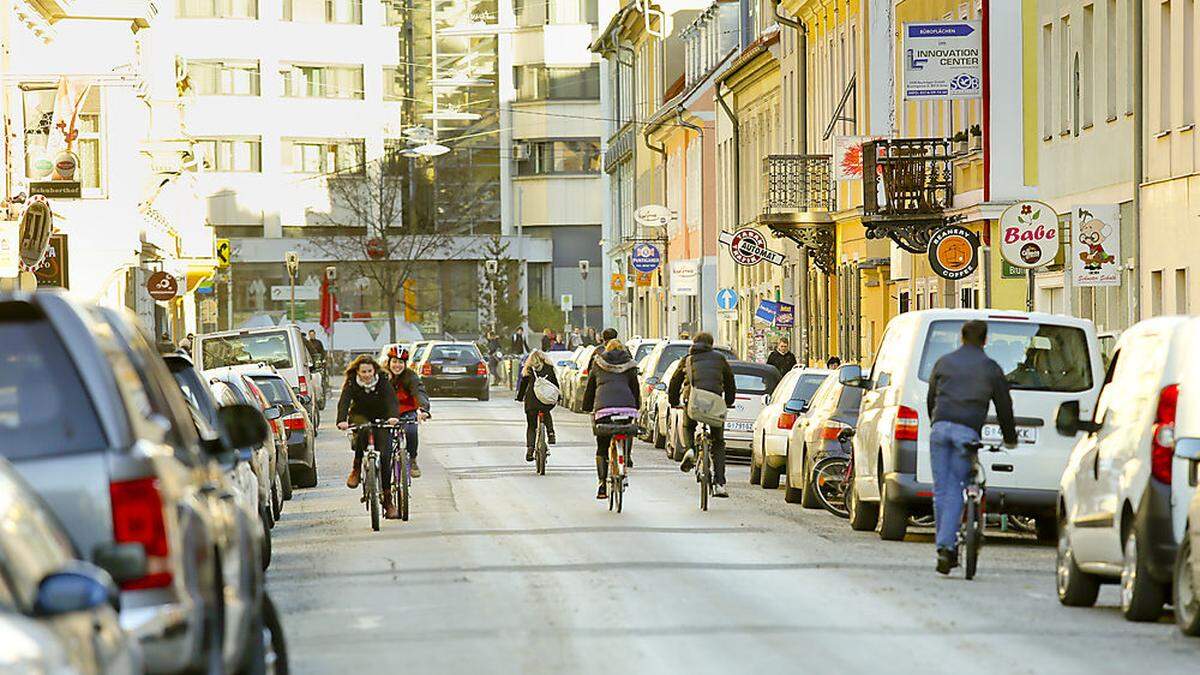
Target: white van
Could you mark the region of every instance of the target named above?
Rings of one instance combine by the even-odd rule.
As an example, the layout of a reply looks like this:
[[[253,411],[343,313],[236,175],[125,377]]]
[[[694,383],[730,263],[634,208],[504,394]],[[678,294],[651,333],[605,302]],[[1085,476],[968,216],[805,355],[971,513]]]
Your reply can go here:
[[[882,539],[899,540],[905,536],[910,516],[931,513],[933,484],[929,443],[932,424],[927,406],[928,378],[937,359],[960,346],[961,325],[969,320],[982,320],[988,323],[987,354],[999,364],[1010,382],[1019,446],[980,457],[986,472],[988,510],[1037,517],[1039,538],[1053,541],[1056,530],[1055,512],[1059,482],[1075,440],[1058,434],[1053,425],[1058,406],[1066,400],[1079,401],[1082,412],[1090,415],[1100,389],[1103,369],[1095,329],[1090,321],[1057,315],[1001,310],[936,309],[902,314],[890,320],[869,375],[852,365],[839,370],[839,380],[865,389],[853,444],[855,477],[850,498],[852,528],[878,530]],[[983,429],[984,441],[1002,441],[994,410]]]
[[[1066,434],[1085,433],[1077,442],[1061,482],[1057,586],[1060,602],[1072,606],[1092,606],[1101,582],[1120,580],[1122,613],[1131,621],[1154,621],[1159,618],[1172,586],[1177,550],[1186,522],[1186,508],[1195,481],[1188,455],[1200,456],[1200,357],[1200,318],[1175,316],[1144,320],[1122,333],[1113,350],[1094,415],[1079,415],[1072,402],[1064,405],[1057,424]]]
[[[273,367],[301,397],[315,426],[319,424],[319,395],[322,385],[319,374],[305,344],[302,333],[296,325],[287,324],[279,326],[236,330],[197,335],[193,346],[194,360],[203,371],[230,366],[262,363]]]

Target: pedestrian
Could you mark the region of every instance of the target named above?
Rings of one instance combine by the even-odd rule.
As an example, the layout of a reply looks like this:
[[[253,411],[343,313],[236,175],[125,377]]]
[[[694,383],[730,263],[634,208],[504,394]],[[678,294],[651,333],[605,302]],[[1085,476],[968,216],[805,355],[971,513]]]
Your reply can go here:
[[[310,353],[317,362],[324,362],[326,357],[326,351],[324,345],[318,338],[315,330],[310,329],[305,339],[305,343]]]
[[[839,368],[842,364],[841,358],[835,355],[829,357],[826,362],[826,369],[833,370]]]
[[[606,351],[606,345],[613,340],[617,340],[618,334],[614,328],[605,328],[600,334],[596,349],[590,358],[588,368],[589,372],[593,372],[596,360],[602,352]]]
[[[502,349],[500,340],[494,330],[489,330],[486,335],[486,346],[488,358],[489,368],[493,385],[499,385],[499,365]]]
[[[539,397],[535,386],[539,379],[547,381],[557,392],[559,385],[554,368],[543,352],[535,350],[526,361],[521,370],[520,378],[517,385],[517,401],[523,402],[527,425],[526,434],[526,453],[525,458],[527,462],[533,461],[536,442],[538,416],[540,412],[547,431],[547,442],[551,445],[556,443],[555,433],[551,411],[558,401],[548,402]]]
[[[789,341],[786,337],[782,337],[777,342],[776,347],[767,358],[767,364],[773,366],[780,372],[781,376],[787,373],[796,365],[797,361],[795,356],[790,350],[790,345]]]
[[[541,348],[543,352],[551,351],[555,340],[555,335],[553,330],[549,328],[544,328],[541,344]]]
[[[566,345],[567,349],[572,351],[582,346],[583,344],[583,337],[579,328],[575,327],[570,334]]]
[[[190,356],[191,354],[192,342],[190,336],[181,340],[178,346],[180,352],[186,355]]]
[[[529,352],[528,344],[525,337],[524,328],[518,325],[511,337],[510,351],[512,355],[520,356]]]
[[[927,411],[932,422],[930,440],[937,556],[936,572],[947,574],[958,565],[957,532],[962,519],[963,491],[973,465],[975,451],[968,449],[968,444],[979,442],[982,427],[993,403],[1005,446],[1014,448],[1018,440],[1008,382],[1001,367],[984,352],[987,336],[987,324],[979,319],[964,322],[961,331],[962,346],[937,360],[930,374],[927,398]]]

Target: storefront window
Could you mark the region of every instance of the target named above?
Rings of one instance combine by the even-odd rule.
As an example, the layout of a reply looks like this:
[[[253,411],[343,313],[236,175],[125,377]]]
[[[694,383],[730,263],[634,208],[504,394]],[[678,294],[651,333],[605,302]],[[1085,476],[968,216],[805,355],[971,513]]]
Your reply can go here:
[[[26,177],[32,180],[49,180],[48,168],[53,162],[53,157],[47,157],[47,145],[51,140],[62,141],[61,131],[53,128],[53,108],[57,89],[49,88],[24,91]],[[101,122],[102,106],[101,89],[94,87],[89,90],[80,108],[76,121],[77,136],[70,148],[79,158],[76,178],[84,189],[98,189],[103,187]]]

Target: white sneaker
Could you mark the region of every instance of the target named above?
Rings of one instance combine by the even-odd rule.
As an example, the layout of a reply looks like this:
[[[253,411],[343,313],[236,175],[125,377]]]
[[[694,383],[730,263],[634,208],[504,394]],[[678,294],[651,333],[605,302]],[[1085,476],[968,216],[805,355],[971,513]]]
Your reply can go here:
[[[715,485],[713,489],[713,493],[715,497],[722,498],[728,498],[728,493],[726,489],[725,485]]]

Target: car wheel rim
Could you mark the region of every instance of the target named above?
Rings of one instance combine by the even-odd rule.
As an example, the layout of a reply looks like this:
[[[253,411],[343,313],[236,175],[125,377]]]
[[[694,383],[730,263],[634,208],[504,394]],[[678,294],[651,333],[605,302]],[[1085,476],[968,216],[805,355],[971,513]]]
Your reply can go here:
[[[1134,589],[1137,579],[1137,548],[1136,535],[1131,532],[1126,540],[1121,575],[1121,601],[1123,610],[1128,610],[1132,604]]]
[[[1059,537],[1057,549],[1056,562],[1056,583],[1059,596],[1062,597],[1065,593],[1070,581],[1070,568],[1072,560],[1072,554],[1066,534],[1064,533]]]
[[[1177,602],[1182,613],[1188,622],[1194,621],[1197,614],[1200,610],[1200,602],[1196,595],[1196,589],[1194,585],[1194,571],[1191,556],[1183,558],[1180,568],[1180,572],[1175,579]]]

